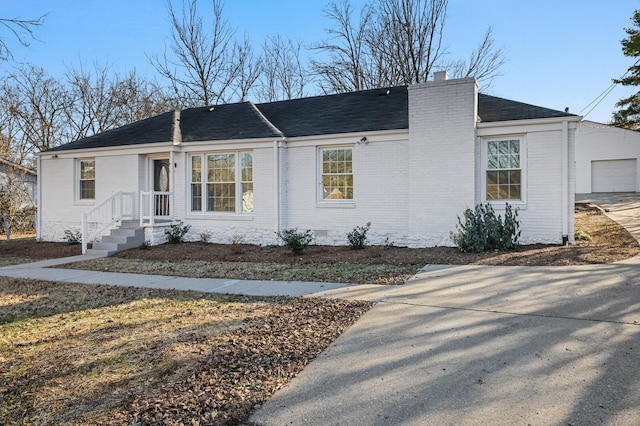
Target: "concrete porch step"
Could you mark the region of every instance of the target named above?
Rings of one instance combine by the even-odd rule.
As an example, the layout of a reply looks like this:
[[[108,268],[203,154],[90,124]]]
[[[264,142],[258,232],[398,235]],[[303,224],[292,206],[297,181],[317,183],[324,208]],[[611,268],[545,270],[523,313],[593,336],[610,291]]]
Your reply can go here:
[[[87,254],[110,256],[120,251],[138,247],[144,242],[144,237],[145,233],[144,229],[139,227],[138,221],[123,221],[120,227],[112,229],[109,235],[103,236],[100,240],[93,243],[92,248],[87,250]]]

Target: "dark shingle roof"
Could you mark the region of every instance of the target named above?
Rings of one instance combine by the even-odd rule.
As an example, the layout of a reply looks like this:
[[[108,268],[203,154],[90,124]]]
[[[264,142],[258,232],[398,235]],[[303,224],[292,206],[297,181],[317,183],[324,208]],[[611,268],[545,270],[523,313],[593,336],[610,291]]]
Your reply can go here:
[[[479,94],[478,99],[478,113],[481,122],[511,121],[533,119],[575,116],[576,115],[564,112],[510,100],[488,95]]]
[[[290,137],[370,131],[408,129],[408,102],[406,86],[385,89],[374,89],[348,93],[313,97],[261,104],[255,105],[285,136]]]
[[[183,142],[283,137],[292,137],[372,131],[408,129],[408,96],[407,85],[385,89],[377,89],[259,104],[255,105],[249,102],[185,109],[180,113],[180,128]],[[78,149],[108,147],[165,142],[172,142],[173,136],[174,112],[170,112],[50,149],[49,151],[62,151]],[[487,95],[479,94],[478,103],[478,114],[481,122],[507,121],[570,116],[576,115]]]
[[[212,107],[191,108],[181,111],[180,124],[183,142],[195,141],[226,140],[279,137],[283,135],[267,123],[252,103],[246,102],[245,103],[225,104]]]
[[[62,151],[80,149],[109,147],[172,141],[173,131],[173,112],[168,112],[157,116],[151,117],[131,124],[107,131],[50,149],[46,152],[57,151]]]

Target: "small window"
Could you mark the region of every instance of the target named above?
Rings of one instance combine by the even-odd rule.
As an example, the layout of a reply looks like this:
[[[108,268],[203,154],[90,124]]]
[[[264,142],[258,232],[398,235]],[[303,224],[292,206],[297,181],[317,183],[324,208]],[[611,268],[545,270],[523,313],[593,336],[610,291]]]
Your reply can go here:
[[[81,200],[91,200],[95,199],[95,159],[79,160],[79,185],[78,198]]]
[[[353,150],[350,148],[326,148],[320,150],[321,160],[321,173],[322,199],[330,201],[337,200],[353,200],[354,195],[353,172]]]
[[[522,188],[521,143],[520,139],[510,139],[508,140],[491,140],[487,142],[486,183],[486,194],[487,200],[522,200]]]

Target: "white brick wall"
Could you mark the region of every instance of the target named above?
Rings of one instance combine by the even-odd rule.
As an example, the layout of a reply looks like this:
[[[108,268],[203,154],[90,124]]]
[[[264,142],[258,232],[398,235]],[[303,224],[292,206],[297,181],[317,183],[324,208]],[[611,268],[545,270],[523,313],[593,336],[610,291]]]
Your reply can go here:
[[[258,244],[277,243],[276,231],[290,228],[316,231],[316,244],[347,245],[346,233],[371,221],[370,242],[376,244],[391,242],[397,245],[416,247],[451,245],[450,233],[456,229],[457,217],[483,200],[482,175],[482,142],[485,137],[516,134],[526,139],[527,169],[527,205],[519,212],[522,225],[522,242],[560,243],[562,238],[562,128],[559,122],[511,125],[501,124],[476,126],[477,108],[477,86],[473,78],[426,83],[409,87],[409,131],[375,132],[287,140],[279,150],[282,167],[279,178],[276,174],[276,142],[242,143],[214,143],[197,147],[186,143],[173,155],[174,203],[175,215],[193,227],[185,239],[195,241],[205,232],[211,234],[211,242],[228,243],[235,241]],[[238,150],[253,149],[254,214],[197,214],[189,211],[189,153]],[[81,214],[96,204],[75,201],[74,153],[63,153],[56,159],[46,156],[41,157],[42,213],[42,237],[46,240],[62,240],[64,229],[80,229]],[[129,155],[114,155],[117,151],[104,151],[96,155],[96,202],[100,202],[114,192],[148,190],[152,187],[151,167],[153,158],[169,157],[167,145],[154,147],[156,152],[151,156],[139,149],[133,149]],[[318,147],[347,146],[353,148],[354,199],[343,204],[319,201]],[[573,238],[573,187],[575,180],[573,124],[569,133],[569,236]],[[153,244],[164,243],[164,228],[147,229],[146,238]],[[369,144],[357,144],[364,135]],[[279,206],[277,194],[278,178],[280,190]]]
[[[409,224],[410,246],[452,245],[450,232],[455,230],[457,218],[466,208],[475,206],[475,168],[476,164],[475,149],[475,125],[477,114],[477,86],[474,79],[460,79],[433,83],[427,83],[409,87],[409,128],[410,141],[408,166],[409,170]]]
[[[318,193],[321,189],[318,167],[318,145],[296,146],[296,142],[290,142],[287,149],[286,196],[287,215],[282,227],[283,229],[294,228],[316,230],[316,244],[326,244],[343,245],[349,244],[345,235],[357,226],[364,226],[367,222],[371,222],[371,230],[367,233],[372,244],[384,244],[387,239],[398,244],[406,244],[407,239],[408,187],[407,183],[408,141],[405,134],[387,138],[380,136],[368,136],[369,144],[355,144],[362,136],[353,136],[328,140],[319,142],[321,146],[347,146],[353,148],[354,190],[354,200],[343,203],[320,201]]]

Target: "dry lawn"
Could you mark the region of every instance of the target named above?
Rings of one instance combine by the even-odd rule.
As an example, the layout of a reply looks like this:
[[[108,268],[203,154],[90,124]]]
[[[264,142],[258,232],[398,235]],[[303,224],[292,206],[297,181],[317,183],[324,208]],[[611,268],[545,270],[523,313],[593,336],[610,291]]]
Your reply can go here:
[[[0,425],[70,424],[75,425],[119,424],[236,424],[246,419],[254,409],[295,375],[370,307],[369,303],[318,299],[260,298],[237,297],[189,292],[69,284],[0,278]]]

